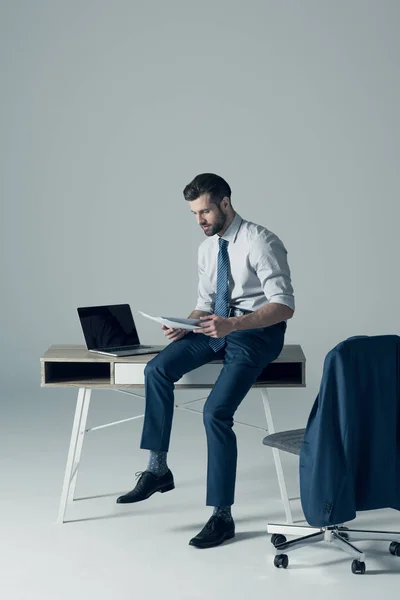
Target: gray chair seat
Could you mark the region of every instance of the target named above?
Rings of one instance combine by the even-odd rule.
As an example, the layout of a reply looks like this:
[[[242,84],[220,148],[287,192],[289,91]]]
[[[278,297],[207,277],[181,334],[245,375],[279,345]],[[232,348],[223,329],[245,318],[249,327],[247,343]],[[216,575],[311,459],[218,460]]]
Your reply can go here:
[[[296,455],[300,455],[300,451],[303,441],[305,432],[305,428],[293,430],[283,431],[268,435],[263,440],[264,445],[279,449]]]

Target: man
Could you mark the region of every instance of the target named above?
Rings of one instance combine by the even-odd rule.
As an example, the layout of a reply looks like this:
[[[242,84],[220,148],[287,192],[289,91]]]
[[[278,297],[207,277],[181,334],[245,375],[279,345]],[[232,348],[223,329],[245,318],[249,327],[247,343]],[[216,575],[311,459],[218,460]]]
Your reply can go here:
[[[283,346],[286,323],[294,314],[294,300],[286,249],[278,237],[263,227],[244,220],[234,210],[231,203],[231,189],[225,180],[215,174],[201,174],[185,187],[183,194],[207,238],[199,248],[198,261],[199,281],[197,307],[188,317],[201,320],[201,327],[192,332],[186,330],[163,328],[166,336],[172,343],[147,364],[145,372],[146,409],[140,448],[150,450],[149,463],[133,490],[117,499],[118,503],[136,502],[149,498],[153,493],[171,491],[174,487],[173,476],[166,463],[172,422],[174,399],[174,384],[186,373],[214,360],[223,359],[223,368],[204,406],[203,417],[207,437],[208,457],[207,484],[207,505],[214,507],[213,513],[203,530],[188,543],[199,548],[215,546],[235,536],[235,527],[231,512],[234,497],[237,457],[236,437],[232,429],[235,411],[265,367],[279,356]]]

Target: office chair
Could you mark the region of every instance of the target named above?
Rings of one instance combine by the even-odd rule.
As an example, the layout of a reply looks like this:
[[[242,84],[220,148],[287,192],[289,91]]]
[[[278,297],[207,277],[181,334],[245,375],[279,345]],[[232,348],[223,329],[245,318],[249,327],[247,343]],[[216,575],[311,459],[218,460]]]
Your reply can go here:
[[[389,508],[400,510],[400,336],[357,336],[340,343],[326,355],[320,389],[310,414],[306,428],[274,433],[262,439],[264,445],[300,456],[300,495],[303,511],[309,525],[268,524],[268,532],[272,534],[271,542],[275,548],[274,566],[286,569],[289,563],[288,552],[322,541],[334,544],[353,558],[351,569],[354,574],[365,574],[365,555],[353,542],[365,540],[378,540],[390,542],[388,551],[395,556],[400,556],[400,532],[351,529],[342,524],[356,517],[356,511]],[[286,535],[301,536],[287,542]]]

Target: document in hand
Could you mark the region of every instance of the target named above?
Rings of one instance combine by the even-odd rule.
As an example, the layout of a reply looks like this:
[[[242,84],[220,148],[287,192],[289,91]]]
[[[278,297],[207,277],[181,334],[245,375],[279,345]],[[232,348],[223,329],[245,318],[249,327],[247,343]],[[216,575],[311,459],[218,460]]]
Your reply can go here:
[[[179,329],[195,330],[199,328],[201,321],[196,319],[186,319],[171,317],[155,317],[148,315],[142,311],[138,311],[141,315],[147,318],[157,322],[165,325],[170,328]]]

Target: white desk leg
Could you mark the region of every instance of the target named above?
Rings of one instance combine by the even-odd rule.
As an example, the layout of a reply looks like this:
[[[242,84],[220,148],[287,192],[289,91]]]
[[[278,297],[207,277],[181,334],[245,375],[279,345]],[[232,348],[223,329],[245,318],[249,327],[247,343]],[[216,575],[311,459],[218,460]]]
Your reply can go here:
[[[73,463],[73,467],[67,500],[67,504],[73,502],[79,467],[82,450],[86,427],[87,419],[89,408],[91,396],[91,389],[86,389],[79,427],[78,435]]]
[[[73,470],[79,433],[81,426],[82,415],[85,404],[86,392],[88,391],[84,388],[79,388],[74,419],[71,435],[69,450],[65,472],[60,504],[57,523],[63,523],[64,519],[71,481],[71,477]]]
[[[286,486],[279,450],[275,448],[272,448],[273,455],[282,501],[284,507],[287,523],[293,523],[291,508]],[[268,433],[270,434],[275,433],[275,429],[274,425],[268,396],[267,389],[263,388],[261,391],[262,399],[267,422]]]

